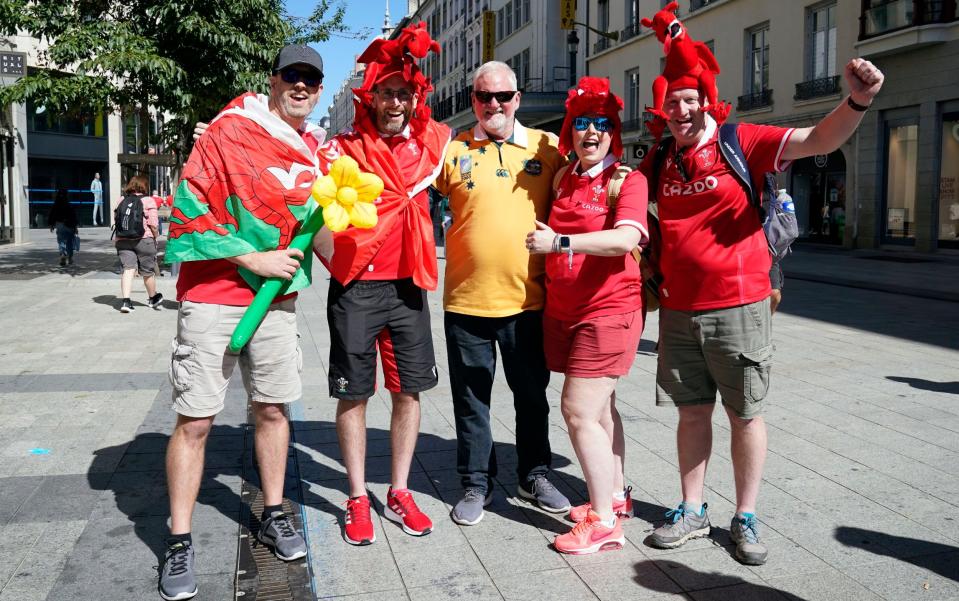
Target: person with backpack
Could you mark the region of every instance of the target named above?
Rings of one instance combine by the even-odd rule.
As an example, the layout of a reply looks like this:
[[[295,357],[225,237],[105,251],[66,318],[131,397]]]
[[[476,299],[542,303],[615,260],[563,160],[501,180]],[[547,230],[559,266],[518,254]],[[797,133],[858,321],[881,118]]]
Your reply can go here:
[[[548,369],[566,375],[561,398],[561,408],[576,455],[581,464],[589,492],[589,503],[571,509],[570,518],[577,523],[569,532],[556,536],[553,547],[561,553],[584,554],[623,547],[625,540],[620,518],[632,517],[630,489],[625,486],[623,467],[625,444],[622,422],[614,404],[617,379],[629,373],[642,332],[645,314],[640,267],[631,252],[649,240],[646,215],[648,194],[645,177],[620,164],[622,152],[620,112],[624,102],[609,90],[609,79],[585,76],[567,93],[566,114],[559,138],[559,152],[564,155],[574,150],[578,161],[557,171],[554,180],[554,199],[547,223],[536,221],[536,230],[527,234],[526,245],[531,254],[546,254],[546,300],[543,320],[544,346]]]
[[[693,69],[684,72],[669,56],[666,71],[653,85],[664,90],[663,105],[647,109],[657,115],[651,129],[671,132],[672,138],[657,145],[639,168],[648,178],[658,213],[658,270],[662,277],[660,289],[660,345],[657,370],[657,405],[678,407],[677,446],[683,501],[667,514],[668,522],[654,530],[646,543],[659,548],[676,548],[693,538],[709,536],[710,524],[703,497],[706,469],[712,447],[712,416],[717,390],[729,419],[732,461],[736,488],[736,509],[729,528],[737,559],[747,565],[764,564],[768,553],[758,534],[757,503],[767,446],[762,410],[769,387],[772,358],[770,295],[770,272],[774,234],[757,211],[754,190],[761,189],[763,173],[783,171],[793,159],[833,152],[854,132],[882,84],[884,75],[870,62],[856,57],[845,66],[844,77],[849,93],[837,107],[813,128],[786,128],[742,123],[735,127],[721,126],[729,105],[710,105],[706,99],[716,97]],[[687,37],[686,27],[673,16],[658,17],[654,30],[660,41]]]
[[[121,313],[129,313],[135,309],[130,298],[135,272],[138,271],[143,280],[148,296],[147,304],[150,308],[159,309],[163,295],[156,290],[156,268],[158,223],[157,206],[155,200],[147,195],[148,180],[145,176],[137,175],[131,178],[123,189],[123,195],[114,212],[114,233],[116,240],[115,245],[121,264]]]

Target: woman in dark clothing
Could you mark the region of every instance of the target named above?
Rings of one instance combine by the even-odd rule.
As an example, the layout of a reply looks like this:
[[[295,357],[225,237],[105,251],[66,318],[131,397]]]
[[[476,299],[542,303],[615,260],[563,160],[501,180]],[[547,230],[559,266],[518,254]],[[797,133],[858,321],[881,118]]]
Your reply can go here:
[[[75,211],[68,199],[67,191],[63,189],[58,189],[53,205],[48,214],[47,221],[50,225],[50,232],[56,230],[60,256],[59,265],[73,264],[73,257],[75,246],[75,240],[78,230],[78,219]]]

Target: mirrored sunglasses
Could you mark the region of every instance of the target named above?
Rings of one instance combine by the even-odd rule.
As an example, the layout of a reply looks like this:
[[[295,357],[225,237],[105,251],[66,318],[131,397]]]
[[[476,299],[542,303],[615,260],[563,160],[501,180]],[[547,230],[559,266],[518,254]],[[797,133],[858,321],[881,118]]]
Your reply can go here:
[[[506,91],[492,92],[480,90],[474,90],[473,93],[475,98],[482,103],[489,103],[494,98],[501,104],[507,103],[513,99],[517,91]]]
[[[307,87],[316,87],[322,83],[322,76],[314,71],[303,71],[290,67],[279,70],[279,75],[284,82],[291,84],[295,84],[302,81]]]
[[[603,133],[610,132],[613,128],[613,123],[608,117],[575,117],[573,124],[574,129],[578,131],[586,131],[592,123],[595,131]]]

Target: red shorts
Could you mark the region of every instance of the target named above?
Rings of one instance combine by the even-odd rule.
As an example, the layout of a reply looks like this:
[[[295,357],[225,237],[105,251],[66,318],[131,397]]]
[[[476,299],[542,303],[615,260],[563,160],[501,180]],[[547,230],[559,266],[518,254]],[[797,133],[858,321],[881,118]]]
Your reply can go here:
[[[588,378],[625,376],[629,372],[636,354],[643,330],[643,311],[589,318],[581,321],[563,321],[544,315],[544,347],[548,370],[576,377]]]

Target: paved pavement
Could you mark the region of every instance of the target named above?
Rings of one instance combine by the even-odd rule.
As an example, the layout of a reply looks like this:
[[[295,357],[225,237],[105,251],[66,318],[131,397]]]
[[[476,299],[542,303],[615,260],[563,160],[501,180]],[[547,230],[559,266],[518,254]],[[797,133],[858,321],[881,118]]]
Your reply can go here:
[[[409,537],[389,521],[376,517],[377,543],[358,549],[341,539],[346,483],[333,426],[334,404],[325,391],[328,337],[324,314],[326,281],[319,267],[315,286],[299,297],[299,323],[305,360],[304,401],[293,406],[295,447],[316,597],[346,600],[521,599],[646,599],[959,600],[959,304],[939,299],[955,293],[959,261],[949,257],[802,249],[789,258],[784,305],[775,319],[776,367],[768,411],[770,447],[759,511],[771,559],[762,567],[743,567],[730,556],[728,525],[734,506],[727,423],[717,410],[707,495],[714,535],[672,551],[653,550],[642,542],[680,497],[674,442],[675,411],[653,406],[656,316],[651,316],[632,372],[617,388],[627,439],[627,474],[640,516],[626,524],[627,549],[584,557],[564,557],[549,548],[553,536],[570,525],[515,500],[514,413],[502,377],[494,389],[494,432],[502,465],[494,502],[482,524],[459,527],[446,517],[458,494],[453,423],[445,359],[439,294],[430,297],[441,385],[423,396],[423,424],[411,481],[421,507],[435,519],[436,531],[424,538]],[[34,245],[0,248],[0,430],[0,601],[83,599],[154,599],[159,546],[167,517],[162,455],[173,420],[166,376],[176,303],[151,312],[137,281],[133,315],[118,313],[116,262],[103,231],[83,230],[84,248],[74,268],[56,268],[53,238],[39,231]],[[211,440],[195,525],[202,600],[234,599],[246,427],[242,388],[234,387]],[[368,484],[381,509],[389,478],[389,397],[379,394],[369,406]],[[559,411],[560,375],[550,385],[552,443],[559,484],[575,502],[584,498],[585,486]],[[173,280],[161,277],[160,291],[172,298]],[[856,285],[851,287],[820,283],[812,278]]]

